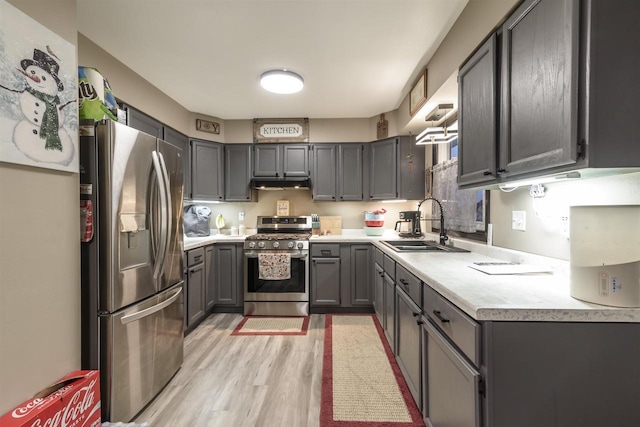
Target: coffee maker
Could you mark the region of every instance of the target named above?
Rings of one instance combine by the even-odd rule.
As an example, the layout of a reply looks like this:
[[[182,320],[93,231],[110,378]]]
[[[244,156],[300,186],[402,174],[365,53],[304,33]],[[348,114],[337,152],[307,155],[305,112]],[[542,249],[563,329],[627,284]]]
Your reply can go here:
[[[420,211],[400,211],[399,216],[400,220],[396,222],[395,230],[399,231],[399,237],[411,237],[415,238],[422,237],[422,234],[420,224]]]

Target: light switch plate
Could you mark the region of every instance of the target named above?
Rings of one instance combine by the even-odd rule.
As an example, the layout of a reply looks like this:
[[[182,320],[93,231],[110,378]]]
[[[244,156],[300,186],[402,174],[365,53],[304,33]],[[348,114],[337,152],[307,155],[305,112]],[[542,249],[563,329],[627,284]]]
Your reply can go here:
[[[243,212],[239,212],[238,217],[239,221],[244,221],[245,213]]]
[[[512,211],[512,229],[515,230],[522,231],[526,231],[526,211]]]

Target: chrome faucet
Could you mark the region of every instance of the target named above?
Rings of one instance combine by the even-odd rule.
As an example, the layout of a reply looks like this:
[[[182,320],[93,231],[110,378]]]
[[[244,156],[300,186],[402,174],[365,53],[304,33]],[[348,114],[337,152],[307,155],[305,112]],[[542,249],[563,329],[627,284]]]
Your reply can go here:
[[[440,212],[440,219],[439,217],[440,225],[440,236],[439,240],[441,245],[446,245],[446,241],[449,239],[446,233],[443,208],[441,202],[436,199],[432,197],[427,197],[418,203],[417,213],[418,219],[416,222],[415,235],[422,236],[420,221],[420,210],[422,203],[428,200],[432,200],[439,206]],[[431,219],[432,222],[435,219]]]

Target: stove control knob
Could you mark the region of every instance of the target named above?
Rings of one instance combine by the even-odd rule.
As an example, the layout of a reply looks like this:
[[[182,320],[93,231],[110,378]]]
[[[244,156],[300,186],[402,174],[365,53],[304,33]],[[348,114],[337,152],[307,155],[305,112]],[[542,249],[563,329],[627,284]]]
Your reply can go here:
[[[258,247],[260,248],[264,248],[265,246],[265,242],[261,241],[258,243]]]
[[[253,248],[251,249],[255,248],[256,244],[254,241],[250,241],[252,242],[249,242],[249,248]]]
[[[304,245],[303,244],[302,242],[298,242],[297,244],[297,248],[300,249],[302,249]]]
[[[273,241],[273,246],[274,248],[278,248],[279,246],[279,242],[275,241],[274,243]]]
[[[289,242],[288,244],[288,248],[291,249],[295,248],[294,247],[294,242]]]

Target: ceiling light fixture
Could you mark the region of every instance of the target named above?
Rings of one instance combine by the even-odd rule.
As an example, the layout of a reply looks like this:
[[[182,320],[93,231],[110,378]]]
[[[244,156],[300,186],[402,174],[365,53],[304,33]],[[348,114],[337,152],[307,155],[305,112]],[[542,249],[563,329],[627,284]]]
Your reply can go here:
[[[439,104],[434,110],[425,117],[425,121],[431,122],[431,126],[427,128],[416,137],[416,145],[423,145],[445,143],[451,142],[457,138],[457,110],[453,110],[449,115],[448,110],[453,109],[453,104]]]
[[[303,78],[296,73],[285,69],[279,70],[271,70],[263,73],[260,78],[260,83],[263,88],[271,92],[281,94],[290,94],[298,92],[303,89],[304,82]]]

